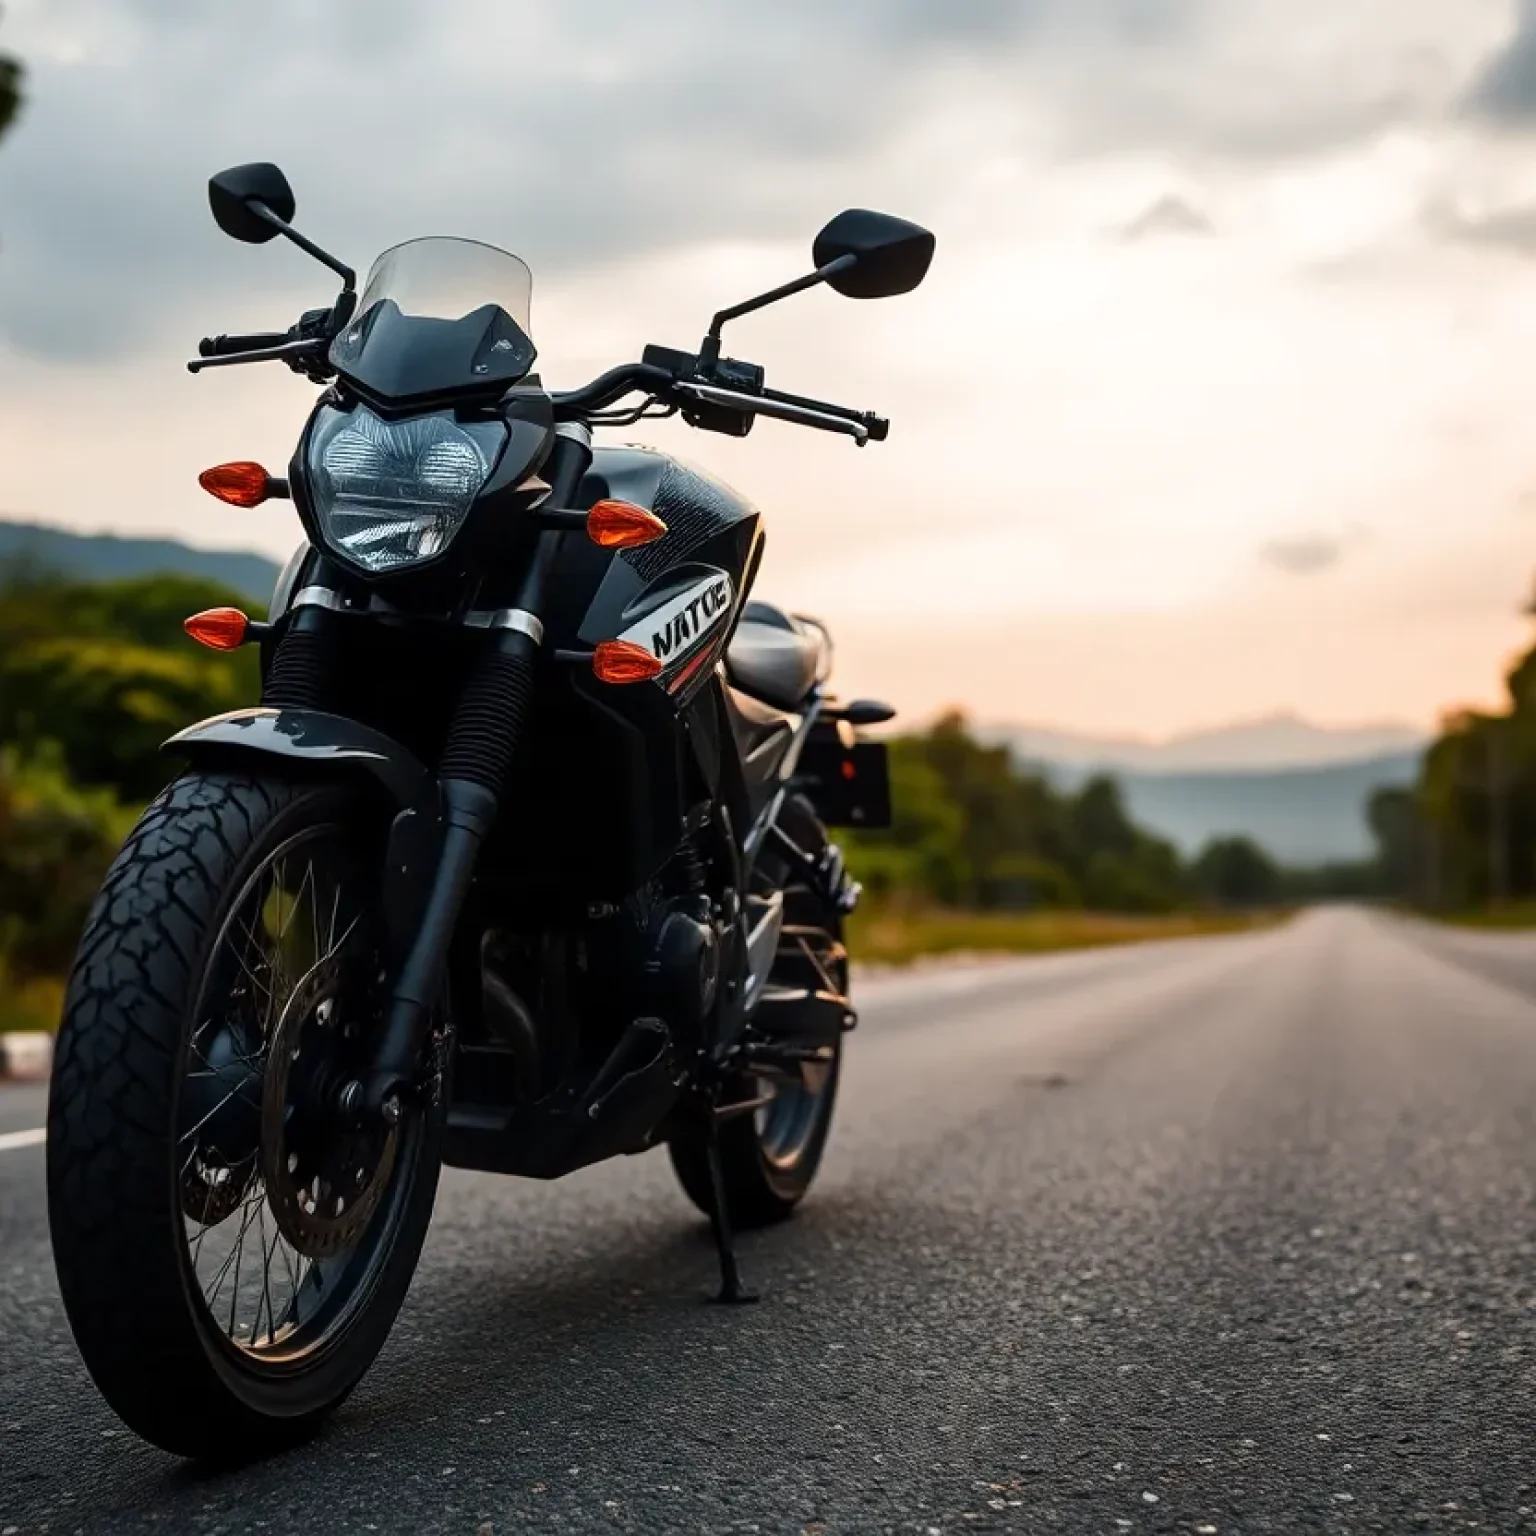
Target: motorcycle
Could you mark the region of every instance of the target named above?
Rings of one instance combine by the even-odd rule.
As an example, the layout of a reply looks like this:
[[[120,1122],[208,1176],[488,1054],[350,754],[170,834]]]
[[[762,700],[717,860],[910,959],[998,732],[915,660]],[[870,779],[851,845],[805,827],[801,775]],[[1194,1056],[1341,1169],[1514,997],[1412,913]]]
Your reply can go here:
[[[225,234],[253,245],[284,236],[341,278],[340,296],[284,332],[206,338],[191,371],[277,359],[323,388],[284,477],[245,461],[205,471],[204,489],[236,508],[291,498],[306,537],[280,575],[266,620],[219,608],[187,619],[190,636],[213,649],[260,646],[262,702],[184,729],[165,745],[186,767],[144,814],[109,871],[80,942],[57,1044],[48,1123],[48,1207],[59,1284],[83,1361],[113,1410],[139,1435],[183,1457],[241,1459],[308,1436],[357,1384],[384,1344],[417,1265],[442,1165],[541,1179],[665,1145],[683,1190],[713,1224],[724,1301],[745,1301],[733,1233],[787,1218],[814,1181],[831,1125],[846,1033],[855,1025],[842,926],[860,896],[828,828],[889,824],[885,748],[860,734],[895,712],[829,692],[831,641],[822,625],[751,597],[764,546],[758,511],[730,488],[658,451],[593,445],[593,429],[676,415],[700,430],[744,438],[760,416],[876,442],[889,430],[880,416],[766,388],[763,368],[721,355],[724,324],[821,283],[858,300],[908,293],[927,275],[935,238],[917,225],[862,209],[839,214],[814,241],[814,272],[717,314],[696,353],[656,346],[574,391],[546,390],[534,370],[529,269],[509,252],[464,239],[416,239],[382,254],[365,280],[294,228],[294,192],[277,166],[253,163],[212,177],[209,204]]]

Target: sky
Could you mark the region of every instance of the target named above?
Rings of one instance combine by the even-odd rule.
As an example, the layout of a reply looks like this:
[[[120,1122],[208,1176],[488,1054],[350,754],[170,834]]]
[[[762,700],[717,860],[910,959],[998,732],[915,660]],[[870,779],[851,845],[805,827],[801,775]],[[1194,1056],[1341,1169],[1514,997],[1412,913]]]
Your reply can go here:
[[[979,718],[1153,737],[1288,710],[1332,726],[1395,719],[1427,727],[1449,706],[1494,702],[1507,660],[1530,641],[1536,502],[1536,0],[647,0],[263,0],[6,0],[0,43],[28,66],[25,115],[0,150],[0,515],[285,555],[299,536],[291,507],[237,513],[202,496],[196,472],[226,458],[286,463],[314,391],[280,366],[186,375],[204,333],[277,328],[332,297],[327,274],[289,246],[230,243],[207,216],[205,178],[226,163],[276,159],[296,186],[300,228],[361,267],[392,242],[434,232],[470,236],[514,249],[534,268],[533,329],[547,383],[570,387],[652,342],[694,346],[713,309],[805,271],[815,230],[842,206],[873,206],[918,220],[939,236],[933,273],[916,295],[862,304],[820,290],[737,323],[726,350],[766,365],[771,385],[889,414],[890,442],[868,447],[770,422],[742,443],[663,423],[627,430],[721,475],[763,508],[769,551],[758,592],[830,623],[844,691],[887,696],[912,717],[957,704]]]

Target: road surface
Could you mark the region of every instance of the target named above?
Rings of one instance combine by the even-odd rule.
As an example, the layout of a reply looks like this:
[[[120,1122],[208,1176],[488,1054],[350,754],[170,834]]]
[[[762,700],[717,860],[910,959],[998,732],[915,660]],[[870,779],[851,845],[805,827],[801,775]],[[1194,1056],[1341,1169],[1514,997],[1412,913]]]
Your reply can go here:
[[[447,1174],[422,1272],[381,1362],[320,1443],[232,1475],[193,1472],[130,1438],[97,1400],[73,1352],[50,1272],[39,1147],[0,1151],[0,1532],[649,1532],[1222,1532],[1536,1530],[1536,942],[1466,938],[1363,913],[1332,910],[1265,934],[1033,960],[868,984],[823,1182],[794,1223],[743,1244],[762,1305],[733,1311],[701,1304],[714,1276],[711,1250],[661,1156],[624,1161],[549,1187]],[[41,1123],[39,1090],[0,1089],[0,1134]]]

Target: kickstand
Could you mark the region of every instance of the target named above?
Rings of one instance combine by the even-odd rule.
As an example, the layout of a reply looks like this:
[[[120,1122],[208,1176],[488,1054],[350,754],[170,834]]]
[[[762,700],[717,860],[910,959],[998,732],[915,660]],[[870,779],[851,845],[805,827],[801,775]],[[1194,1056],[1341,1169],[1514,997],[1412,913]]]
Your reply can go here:
[[[719,1120],[712,1112],[709,1117],[707,1153],[712,1195],[711,1226],[717,1249],[721,1275],[721,1290],[714,1299],[718,1304],[739,1305],[755,1303],[759,1297],[743,1287],[726,1199],[719,1141]]]

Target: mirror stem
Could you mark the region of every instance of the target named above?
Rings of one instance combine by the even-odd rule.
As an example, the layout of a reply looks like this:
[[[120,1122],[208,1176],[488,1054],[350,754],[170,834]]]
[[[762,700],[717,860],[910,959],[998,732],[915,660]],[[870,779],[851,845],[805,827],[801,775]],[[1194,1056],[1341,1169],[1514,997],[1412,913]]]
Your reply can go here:
[[[859,257],[847,253],[813,272],[782,286],[719,312],[714,317],[700,352],[700,364],[704,371],[711,369],[719,360],[722,328],[726,323],[821,284],[856,265]]]
[[[356,285],[356,272],[305,237],[261,201],[253,199],[248,204],[252,212],[276,229],[299,248],[328,267],[342,279],[344,291],[352,291]]]

